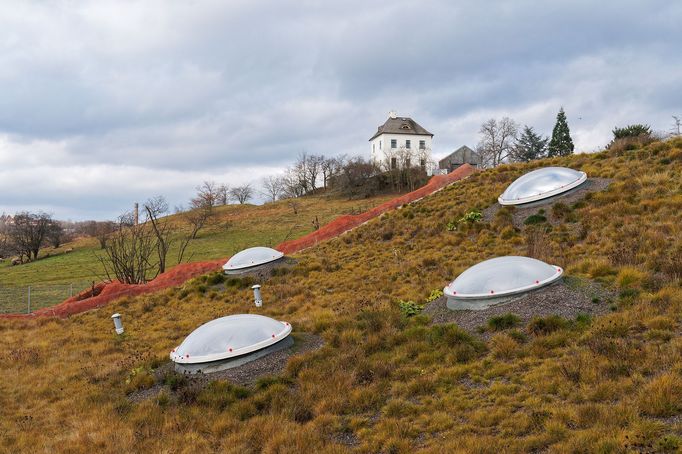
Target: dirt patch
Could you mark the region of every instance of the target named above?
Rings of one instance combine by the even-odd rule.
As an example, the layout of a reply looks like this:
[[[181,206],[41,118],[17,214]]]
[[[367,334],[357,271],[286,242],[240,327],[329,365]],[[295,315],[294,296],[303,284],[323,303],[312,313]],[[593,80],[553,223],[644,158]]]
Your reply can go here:
[[[596,283],[578,278],[565,277],[562,281],[520,296],[512,297],[501,301],[501,303],[483,310],[466,310],[454,311],[447,308],[446,303],[446,297],[442,297],[428,304],[424,309],[424,313],[431,316],[433,324],[455,323],[465,330],[471,333],[479,333],[480,327],[486,327],[488,320],[492,317],[511,313],[519,317],[524,325],[534,317],[545,317],[551,315],[558,315],[567,319],[573,319],[580,314],[585,314],[593,316],[609,313],[610,302],[615,298],[613,294]],[[489,338],[491,333],[487,331],[481,335],[485,338]]]
[[[599,192],[605,190],[612,181],[611,179],[599,178],[589,178],[586,182],[574,190],[543,200],[524,205],[520,207],[516,206],[512,210],[513,225],[518,228],[523,227],[525,220],[530,216],[535,214],[541,209],[545,210],[545,214],[549,223],[556,226],[564,221],[557,219],[551,216],[551,208],[558,203],[562,203],[569,206],[583,199],[589,193]],[[502,206],[496,203],[483,211],[483,220],[486,222],[492,222]]]
[[[211,382],[221,380],[228,381],[237,385],[248,386],[253,384],[262,377],[280,374],[285,369],[288,359],[292,356],[302,354],[319,349],[323,344],[322,338],[316,335],[305,333],[294,334],[294,343],[292,347],[277,351],[263,357],[237,367],[209,374],[182,375],[175,372],[173,362],[169,361],[154,371],[155,385],[149,388],[132,393],[127,396],[130,402],[140,402],[157,396],[162,390],[166,392],[170,399],[178,399],[185,390],[191,389],[193,393],[197,393]],[[168,383],[168,377],[172,377],[182,384],[174,389]]]

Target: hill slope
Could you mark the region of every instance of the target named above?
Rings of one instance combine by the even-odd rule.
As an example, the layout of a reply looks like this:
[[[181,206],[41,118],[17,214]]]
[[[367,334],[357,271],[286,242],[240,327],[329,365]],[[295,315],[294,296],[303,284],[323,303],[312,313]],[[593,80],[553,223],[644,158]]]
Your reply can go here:
[[[382,196],[361,200],[349,200],[318,195],[296,199],[296,213],[287,200],[258,206],[252,205],[232,205],[217,207],[214,219],[187,248],[184,260],[199,261],[223,259],[244,248],[259,245],[273,246],[287,239],[297,238],[314,230],[313,220],[317,220],[322,225],[341,215],[361,212],[387,201],[393,196]],[[69,284],[73,284],[74,293],[90,287],[92,281],[100,282],[106,276],[97,256],[103,254],[96,240],[89,238],[66,244],[58,249],[44,249],[41,253],[44,258],[34,262],[12,267],[8,260],[0,264],[0,313],[26,309],[25,297],[26,287],[30,285],[33,289],[33,309],[56,304],[69,297]],[[169,266],[176,265],[178,241],[169,252]],[[170,217],[171,222],[183,223],[177,214]]]
[[[299,265],[265,282],[263,314],[291,322],[297,335],[313,333],[325,340],[321,349],[291,357],[283,374],[244,388],[219,381],[205,386],[167,375],[162,393],[143,400],[144,390],[154,389],[154,371],[167,361],[167,353],[200,324],[221,315],[254,311],[247,283],[203,277],[171,291],[124,300],[65,320],[0,320],[0,332],[5,345],[6,371],[0,383],[0,428],[6,450],[93,452],[147,451],[306,452],[411,452],[418,449],[428,452],[616,452],[677,449],[682,438],[682,340],[680,333],[682,302],[682,139],[630,151],[580,155],[488,170],[333,240],[298,254]],[[422,302],[469,266],[496,255],[530,253],[562,267],[573,280],[599,282],[616,296],[607,304],[608,314],[597,318],[560,319],[551,317],[510,328],[493,324],[484,339],[452,325],[432,325],[427,316],[404,317],[398,307],[399,300]],[[510,212],[452,231],[446,226],[474,208],[486,209],[512,180],[532,168],[548,164],[569,166],[612,181],[607,189],[545,214],[562,219],[554,225],[513,227]],[[127,336],[113,336],[109,315],[117,310],[124,314]]]

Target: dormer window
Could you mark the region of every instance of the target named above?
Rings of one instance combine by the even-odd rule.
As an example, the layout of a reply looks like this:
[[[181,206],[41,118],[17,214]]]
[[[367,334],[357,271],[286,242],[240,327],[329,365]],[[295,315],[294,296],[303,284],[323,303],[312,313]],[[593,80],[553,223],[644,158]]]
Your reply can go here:
[[[409,130],[410,128],[411,127],[407,124],[402,124],[400,128],[400,129],[405,130]]]

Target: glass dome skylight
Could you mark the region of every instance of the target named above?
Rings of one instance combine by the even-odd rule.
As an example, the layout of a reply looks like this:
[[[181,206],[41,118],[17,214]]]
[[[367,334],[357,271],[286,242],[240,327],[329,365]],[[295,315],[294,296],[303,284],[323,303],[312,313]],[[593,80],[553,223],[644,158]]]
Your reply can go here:
[[[191,364],[204,363],[235,358],[264,349],[285,339],[291,332],[292,328],[290,324],[259,315],[253,314],[242,314],[223,317],[213,320],[202,325],[194,331],[176,348],[170,354],[170,359],[179,364]]]
[[[505,256],[491,259],[481,262],[469,268],[461,274],[443,290],[449,301],[489,299],[526,292],[549,284],[559,279],[563,273],[562,268],[532,258],[516,256]]]
[[[239,271],[243,270],[278,260],[284,256],[283,253],[274,249],[266,247],[253,247],[241,251],[230,258],[223,267],[226,272]]]
[[[563,167],[547,167],[532,171],[520,177],[510,184],[504,192],[499,196],[498,200],[501,205],[516,205],[528,203],[548,198],[568,191],[580,185],[586,181],[587,177],[586,173]]]

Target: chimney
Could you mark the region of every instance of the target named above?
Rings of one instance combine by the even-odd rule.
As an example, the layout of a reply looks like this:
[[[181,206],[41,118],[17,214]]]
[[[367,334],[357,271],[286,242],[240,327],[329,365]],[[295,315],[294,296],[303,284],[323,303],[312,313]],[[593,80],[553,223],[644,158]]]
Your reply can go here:
[[[137,225],[139,224],[139,204],[136,202],[135,201],[134,208],[134,224]]]
[[[397,113],[395,111],[391,110],[389,113],[389,118],[395,119],[397,117]]]

